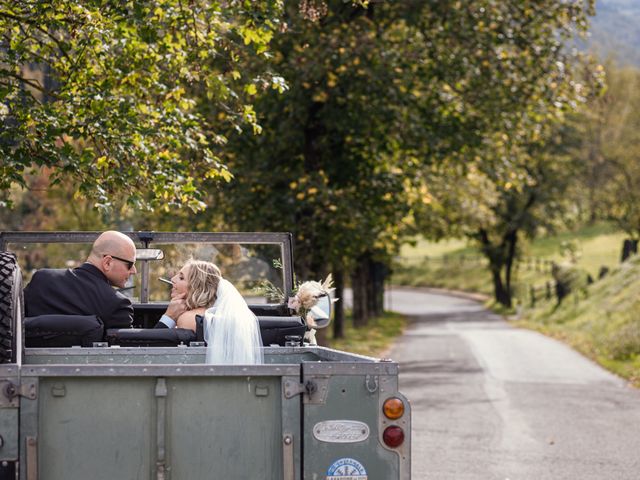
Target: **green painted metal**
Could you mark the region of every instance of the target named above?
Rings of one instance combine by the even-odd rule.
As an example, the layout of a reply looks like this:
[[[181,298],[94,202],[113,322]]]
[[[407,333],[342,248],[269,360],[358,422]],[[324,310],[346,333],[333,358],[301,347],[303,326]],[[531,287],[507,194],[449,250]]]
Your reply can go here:
[[[202,364],[202,354],[196,349],[170,349],[163,364],[160,349],[78,349],[74,351],[28,350],[22,370],[22,381],[31,383],[37,392],[36,398],[20,398],[20,441],[12,444],[16,455],[18,444],[22,445],[20,479],[27,480],[33,478],[57,480],[126,478],[130,479],[253,478],[295,480],[324,478],[332,463],[342,458],[354,458],[366,467],[369,479],[401,479],[401,459],[397,452],[383,448],[380,441],[380,407],[383,396],[397,390],[397,365],[319,347],[286,347],[274,349],[268,353],[269,363],[261,366],[213,366]],[[354,443],[336,443],[320,441],[313,436],[313,425],[326,420],[346,420],[362,422],[369,430],[368,438]],[[0,427],[17,424],[17,408],[0,408]],[[36,465],[37,476],[28,473],[27,465]],[[314,385],[315,393],[308,391],[309,381]],[[390,392],[381,392],[381,385]]]
[[[202,364],[202,354],[195,349],[171,350],[162,364],[159,349],[92,349],[28,350],[22,370],[22,381],[31,385],[37,393],[34,398],[20,397],[20,471],[21,480],[41,479],[60,480],[91,479],[193,479],[197,478],[311,480],[326,478],[328,467],[343,458],[355,459],[366,468],[369,480],[407,479],[406,459],[381,445],[381,403],[387,395],[397,394],[397,364],[318,347],[279,347],[268,352],[269,364],[257,366],[215,366]],[[320,421],[358,421],[367,427],[368,435],[355,442],[345,443],[317,440],[312,431]],[[17,423],[17,408],[0,408],[0,427],[7,422]],[[27,465],[35,466],[36,474],[27,470]]]
[[[281,410],[280,379],[275,377],[230,377],[213,379],[199,378],[175,378],[168,379],[168,466],[174,479],[217,478],[282,478]],[[269,393],[264,395],[265,388]]]
[[[165,478],[210,478],[213,471],[216,478],[282,478],[281,409],[280,379],[276,377],[239,377],[166,377],[166,400],[162,428],[157,424],[160,413],[156,378],[92,378],[74,377],[46,378],[40,384],[39,417],[37,434],[39,478],[58,479],[112,479],[117,478],[138,479],[159,478],[158,448],[160,431],[164,430],[162,466]]]
[[[0,435],[1,439],[0,444],[0,461],[16,461],[18,458],[18,438],[19,412],[18,408],[0,408]]]
[[[43,379],[40,383],[38,426],[36,437],[38,442],[38,478],[78,480],[90,479],[103,480],[120,478],[149,479],[153,465],[156,406],[154,392],[155,378],[92,378],[62,377]],[[63,386],[65,393],[60,395]]]
[[[335,375],[330,377],[326,400],[323,404],[305,405],[304,414],[304,451],[305,479],[326,478],[328,468],[337,461],[345,458],[356,459],[366,470],[369,480],[399,479],[399,459],[397,454],[386,449],[380,444],[378,436],[379,400],[380,392],[376,390],[372,392],[367,390],[364,375]],[[361,422],[369,427],[370,432],[366,440],[352,443],[330,443],[317,440],[314,435],[314,426],[323,421],[340,421],[348,420]]]

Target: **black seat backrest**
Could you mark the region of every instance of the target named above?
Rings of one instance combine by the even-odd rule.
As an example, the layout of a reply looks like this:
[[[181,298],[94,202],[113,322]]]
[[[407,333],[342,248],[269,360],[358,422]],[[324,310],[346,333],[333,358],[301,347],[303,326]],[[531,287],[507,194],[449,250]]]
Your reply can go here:
[[[110,345],[159,347],[174,346],[182,344],[189,345],[190,342],[203,341],[202,318],[198,317],[196,333],[188,329],[176,328],[171,329],[165,328],[150,329],[130,328],[105,330],[102,320],[94,315],[43,315],[35,317],[28,317],[24,318],[25,334],[25,346],[29,348],[46,347],[67,347],[76,346],[91,347],[94,342],[107,341]],[[280,345],[284,346],[288,336],[296,336],[302,338],[306,330],[306,326],[300,316],[260,316],[258,318],[263,345]]]
[[[261,316],[258,317],[263,344],[264,346],[275,345],[279,345],[284,346],[286,341],[286,337],[291,336],[297,336],[302,340],[306,330],[306,326],[301,316]]]
[[[38,347],[64,347],[79,346],[90,347],[95,342],[103,341],[104,333],[104,326],[102,320],[95,315],[57,315],[43,315],[24,318],[25,340],[25,347],[31,348]]]
[[[284,346],[288,336],[298,336],[301,342],[306,330],[306,326],[300,316],[259,316],[258,319],[263,346],[278,345]],[[197,314],[196,319],[196,332],[197,340],[204,341],[203,324],[203,317]]]
[[[106,339],[110,345],[117,345],[125,347],[166,347],[177,346],[181,344],[186,345],[197,340],[195,332],[189,329],[179,328],[164,328],[152,329],[124,328],[122,329],[108,329],[106,333]]]

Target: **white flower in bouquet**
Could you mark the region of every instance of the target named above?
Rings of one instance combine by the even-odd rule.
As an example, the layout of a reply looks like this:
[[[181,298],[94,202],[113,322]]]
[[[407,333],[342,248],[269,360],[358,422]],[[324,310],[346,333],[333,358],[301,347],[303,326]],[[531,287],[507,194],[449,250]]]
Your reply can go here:
[[[306,319],[308,325],[312,328],[316,326],[314,318],[309,312],[318,302],[319,298],[327,295],[331,296],[335,290],[332,286],[333,281],[330,273],[323,282],[313,281],[306,281],[299,285],[294,296],[288,299],[288,307],[294,310]],[[332,303],[338,300],[331,298]]]

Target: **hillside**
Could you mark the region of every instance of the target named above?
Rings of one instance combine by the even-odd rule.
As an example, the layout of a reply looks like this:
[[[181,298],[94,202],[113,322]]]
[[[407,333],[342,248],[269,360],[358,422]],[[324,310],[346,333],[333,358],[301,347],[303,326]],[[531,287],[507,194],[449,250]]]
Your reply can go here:
[[[636,386],[640,386],[640,317],[637,312],[640,308],[640,254],[617,267],[606,277],[587,287],[584,291],[574,292],[558,306],[554,300],[540,305],[536,308],[523,311],[517,324],[561,339],[610,370],[628,379]]]
[[[588,49],[596,54],[602,62],[608,57],[615,58],[621,65],[632,65],[640,67],[640,0],[596,0],[596,13],[591,22],[590,37],[586,43]]]
[[[526,303],[530,301],[530,287],[541,288],[553,280],[550,273],[550,262],[562,263],[567,260],[566,251],[568,246],[573,246],[576,267],[597,278],[602,268],[614,269],[618,266],[624,234],[607,223],[584,227],[575,232],[565,232],[550,236],[538,238],[531,243],[521,244],[522,256],[518,258],[513,275],[516,298],[516,302]],[[393,282],[405,285],[438,287],[459,290],[471,291],[491,295],[494,291],[485,258],[481,256],[479,250],[464,240],[448,240],[435,243],[420,238],[414,246],[406,245],[401,251],[394,268]]]

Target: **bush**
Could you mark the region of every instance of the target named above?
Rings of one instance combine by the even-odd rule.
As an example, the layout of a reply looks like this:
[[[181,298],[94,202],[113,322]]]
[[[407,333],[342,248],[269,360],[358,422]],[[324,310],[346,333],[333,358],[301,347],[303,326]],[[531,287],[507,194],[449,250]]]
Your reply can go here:
[[[556,296],[559,304],[569,293],[576,293],[580,292],[586,295],[586,288],[592,281],[591,276],[584,270],[570,263],[560,263],[562,264],[553,263],[551,273],[555,282]]]
[[[610,334],[605,341],[605,347],[608,351],[611,358],[615,360],[626,360],[635,358],[638,355],[640,355],[640,320],[636,320],[623,325]]]

